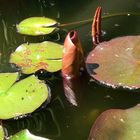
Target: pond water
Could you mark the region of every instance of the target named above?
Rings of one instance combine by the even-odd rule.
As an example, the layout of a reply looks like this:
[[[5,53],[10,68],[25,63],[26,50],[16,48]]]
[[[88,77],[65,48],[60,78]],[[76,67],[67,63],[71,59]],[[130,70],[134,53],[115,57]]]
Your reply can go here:
[[[24,118],[7,120],[2,122],[4,126],[8,132],[9,135],[14,134],[19,131],[26,128],[30,130],[33,134],[41,136],[55,140],[86,140],[89,134],[90,129],[95,120],[99,114],[105,110],[112,108],[128,108],[134,106],[140,102],[140,95],[139,91],[130,91],[119,89],[114,90],[110,88],[105,87],[91,80],[87,77],[84,77],[82,82],[80,91],[82,95],[80,100],[79,107],[73,107],[65,98],[63,89],[62,80],[59,72],[52,74],[44,73],[45,78],[47,77],[46,83],[50,86],[52,95],[52,100],[50,104],[45,107],[40,108],[33,113]],[[72,30],[76,30],[82,43],[82,46],[85,52],[85,57],[86,57],[92,46],[90,34],[91,32],[91,22],[83,25],[77,26],[70,26],[60,31],[56,34],[47,36],[35,37],[29,37],[21,35],[16,32],[16,24],[22,20],[29,17],[34,16],[43,16],[50,17],[57,20],[61,23],[66,23],[92,18],[94,14],[95,8],[99,5],[103,7],[103,16],[110,13],[125,12],[140,12],[140,4],[139,0],[128,0],[124,1],[120,0],[111,1],[107,0],[102,1],[92,0],[23,0],[0,0],[0,51],[2,54],[2,58],[0,61],[0,72],[10,72],[17,71],[17,68],[15,66],[8,64],[10,54],[21,44],[27,42],[40,42],[45,40],[49,40],[57,42],[62,44],[66,35],[67,31]],[[102,26],[103,36],[103,40],[108,40],[115,37],[119,36],[130,35],[135,35],[140,34],[140,16],[119,16],[106,19],[103,19]],[[60,38],[58,40],[58,35],[59,34]],[[24,78],[27,75],[23,75]]]

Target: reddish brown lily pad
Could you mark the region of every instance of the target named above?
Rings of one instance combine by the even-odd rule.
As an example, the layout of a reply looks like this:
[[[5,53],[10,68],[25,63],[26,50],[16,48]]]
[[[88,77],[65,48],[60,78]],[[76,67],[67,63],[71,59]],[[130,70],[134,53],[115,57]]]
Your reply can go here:
[[[129,109],[124,110],[122,109],[111,109],[104,112],[98,117],[91,129],[88,140],[140,140],[140,105],[138,105],[134,107]]]
[[[136,89],[140,88],[140,36],[127,36],[123,37],[119,37],[111,40],[107,42],[100,43],[97,47],[90,52],[86,60],[86,65],[88,73],[96,80],[103,84],[107,85],[108,86],[112,86],[113,88],[118,87],[122,87],[132,89]]]

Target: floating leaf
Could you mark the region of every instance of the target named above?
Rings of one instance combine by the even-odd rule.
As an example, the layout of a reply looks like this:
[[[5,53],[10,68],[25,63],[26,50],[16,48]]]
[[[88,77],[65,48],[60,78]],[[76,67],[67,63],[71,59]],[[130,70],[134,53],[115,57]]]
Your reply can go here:
[[[125,140],[140,140],[140,105],[136,105],[138,106],[128,109],[124,110],[120,109],[111,109],[104,112],[99,116],[92,127],[91,131],[90,132],[89,138],[88,140]]]
[[[0,140],[4,140],[4,131],[2,125],[0,125]]]
[[[12,53],[10,60],[11,63],[15,63],[17,66],[21,67],[22,72],[28,74],[33,73],[38,70],[40,69],[44,69],[50,72],[55,72],[61,69],[62,65],[62,52],[63,46],[59,44],[47,41],[40,43],[23,44],[18,47],[14,53]]]
[[[1,94],[7,91],[14,83],[18,78],[18,73],[0,73],[0,94]]]
[[[50,139],[39,137],[40,136],[36,136],[32,134],[26,129],[24,130],[23,130],[14,135],[9,138],[9,140],[48,140]]]
[[[17,26],[17,28],[18,32],[22,34],[35,36],[40,35],[44,35],[52,33],[56,28],[55,25],[56,24],[58,23],[54,20],[49,18],[43,17],[31,17],[29,18],[28,18],[20,22]]]
[[[46,85],[41,81],[34,76],[35,75],[29,76],[29,77],[18,82],[14,83],[16,80],[18,76],[18,74],[16,73],[0,73],[0,86],[1,84],[0,91],[0,119],[7,119],[30,113],[37,109],[48,97],[48,89]]]
[[[90,52],[87,58],[86,62],[86,66],[89,74],[96,80],[106,85],[114,87],[120,87],[120,86],[125,88],[134,89],[140,88],[140,40],[140,36],[127,36],[125,37],[121,37],[113,39],[107,42],[100,43],[95,49]]]

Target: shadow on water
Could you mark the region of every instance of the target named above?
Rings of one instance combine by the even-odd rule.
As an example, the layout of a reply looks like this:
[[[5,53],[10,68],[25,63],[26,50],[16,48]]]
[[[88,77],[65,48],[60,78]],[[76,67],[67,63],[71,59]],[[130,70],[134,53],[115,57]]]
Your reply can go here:
[[[48,77],[47,84],[50,86],[52,94],[52,100],[50,104],[43,108],[38,109],[33,113],[24,118],[7,120],[2,122],[4,126],[8,131],[9,135],[13,134],[17,132],[22,129],[28,128],[31,132],[37,135],[53,139],[54,140],[83,140],[87,139],[90,129],[94,121],[100,113],[107,109],[114,108],[128,108],[134,106],[140,102],[140,96],[139,91],[136,92],[119,89],[114,90],[114,89],[105,87],[92,81],[88,78],[83,79],[81,86],[81,91],[83,95],[81,101],[80,107],[73,107],[66,99],[64,95],[63,86],[61,77],[60,73],[52,77]],[[35,16],[45,16],[53,18],[57,20],[62,23],[86,19],[93,17],[93,13],[98,4],[99,5],[103,6],[103,13],[112,12],[122,12],[121,8],[125,11],[133,11],[138,12],[140,7],[131,0],[125,5],[120,7],[120,3],[125,3],[121,0],[118,0],[111,2],[107,0],[103,1],[89,0],[86,1],[82,0],[66,0],[24,0],[17,0],[13,1],[7,0],[0,0],[0,51],[2,54],[2,58],[0,64],[0,72],[10,71],[17,71],[18,69],[13,65],[8,64],[10,53],[14,51],[20,44],[27,42],[40,42],[46,40],[51,40],[59,43],[63,43],[67,31],[71,29],[75,29],[77,31],[81,41],[86,55],[91,49],[92,44],[90,34],[91,27],[91,23],[85,24],[84,26],[72,27],[66,28],[66,30],[61,30],[56,34],[52,34],[48,36],[30,37],[18,34],[16,31],[16,24],[22,20],[28,17]],[[137,17],[133,17],[125,17],[115,18],[103,20],[103,26],[102,26],[104,37],[103,35],[103,40],[108,40],[117,36],[132,34],[140,34],[139,26],[140,24],[140,19]],[[96,64],[93,68],[99,67]],[[134,5],[131,8],[130,4]],[[58,33],[60,38],[58,39]],[[127,24],[129,20],[129,25]]]

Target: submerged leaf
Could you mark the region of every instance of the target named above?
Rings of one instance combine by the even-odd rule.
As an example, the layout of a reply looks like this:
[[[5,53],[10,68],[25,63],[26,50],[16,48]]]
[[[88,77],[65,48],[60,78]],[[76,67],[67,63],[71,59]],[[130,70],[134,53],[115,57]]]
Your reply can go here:
[[[124,110],[120,109],[111,109],[104,112],[99,116],[92,127],[88,140],[125,140],[139,140],[140,138],[140,105],[136,105],[138,106],[128,109]]]
[[[15,51],[15,52],[11,54],[10,63],[14,63],[21,68],[22,72],[28,74],[33,73],[38,70],[43,69],[44,69],[50,72],[54,72],[59,71],[62,67],[62,52],[63,46],[59,44],[48,41],[44,41],[46,42],[39,43],[23,44],[18,47]]]
[[[36,136],[32,134],[26,129],[24,130],[23,130],[10,137],[9,140],[48,140],[50,139],[39,137],[40,136]]]
[[[29,77],[18,82],[14,83],[17,77],[18,77],[17,73],[5,74],[7,73],[1,73],[0,76],[0,86],[1,84],[3,88],[0,89],[0,119],[7,119],[30,113],[37,109],[48,97],[48,89],[45,83],[44,83],[35,77],[34,75],[30,76]],[[9,86],[4,86],[2,85],[7,85],[8,82]],[[7,74],[7,78],[6,76]],[[9,82],[8,80],[9,78]]]
[[[86,62],[86,66],[89,74],[96,80],[106,85],[114,87],[119,87],[121,86],[125,88],[134,89],[140,88],[140,40],[140,36],[127,36],[125,37],[121,37],[113,39],[107,42],[100,43],[95,49],[90,52],[87,58]]]
[[[22,34],[35,36],[40,35],[44,35],[52,33],[56,28],[54,25],[58,23],[54,20],[49,18],[43,17],[30,17],[32,18],[28,18],[24,20],[17,25],[17,28],[18,32]]]

